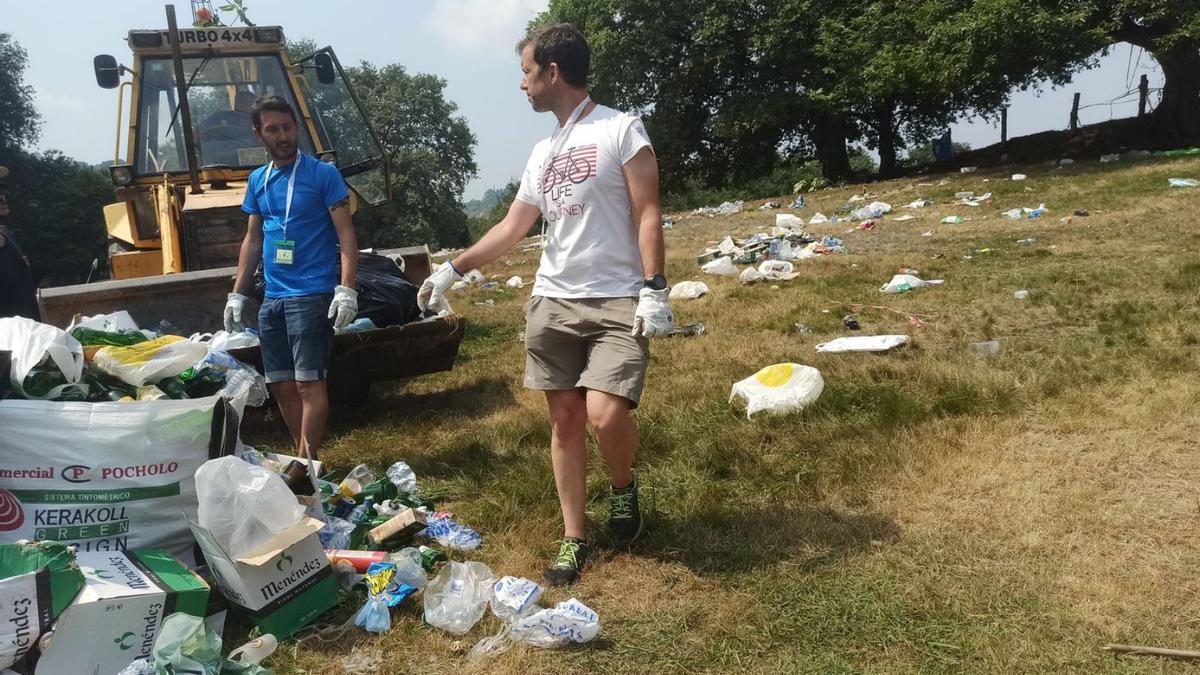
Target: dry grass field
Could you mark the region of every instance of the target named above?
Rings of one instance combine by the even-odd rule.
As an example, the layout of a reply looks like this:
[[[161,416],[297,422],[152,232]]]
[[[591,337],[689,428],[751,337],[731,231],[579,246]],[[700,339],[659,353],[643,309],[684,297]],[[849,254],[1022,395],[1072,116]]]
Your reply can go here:
[[[754,210],[768,195],[733,217],[676,216],[667,237],[670,280],[703,279],[713,290],[703,299],[673,303],[678,323],[704,322],[706,335],[655,341],[646,395],[636,415],[643,436],[638,463],[651,520],[646,535],[628,552],[603,546],[607,481],[594,452],[589,509],[602,550],[579,586],[547,591],[543,605],[575,596],[601,614],[603,630],[594,643],[557,652],[517,647],[489,662],[468,662],[465,651],[499,626],[492,615],[461,639],[422,624],[420,595],[393,611],[393,630],[377,638],[355,628],[336,641],[286,642],[270,663],[277,671],[340,674],[347,655],[380,654],[380,673],[1049,673],[1188,672],[1187,664],[1103,653],[1109,641],[1200,649],[1198,437],[1200,389],[1200,189],[1169,188],[1168,177],[1200,177],[1200,159],[1050,168],[1038,166],[876,183],[813,193],[801,217],[838,212],[855,192],[869,191],[898,208],[867,232],[842,221],[808,228],[843,238],[849,254],[797,262],[799,279],[750,285],[701,274],[694,258],[712,241],[769,229],[777,212]],[[411,463],[428,495],[485,535],[482,550],[454,558],[482,560],[497,574],[539,579],[560,529],[548,454],[548,424],[542,397],[521,387],[524,292],[471,290],[450,297],[470,325],[456,369],[376,393],[368,405],[336,410],[326,460],[343,470],[363,460],[380,469],[399,458]],[[731,383],[784,360],[815,366],[826,379],[822,398],[801,413],[751,419],[727,401]],[[855,305],[881,306],[928,318],[920,328],[895,311],[858,309],[863,334],[904,333],[914,338],[909,348],[885,355],[816,353],[814,345],[847,333],[840,320]],[[900,295],[882,295],[877,289],[901,266],[946,283]],[[536,254],[515,252],[485,274],[533,278]],[[1050,212],[1040,220],[1006,220],[1000,211],[1044,203]],[[968,353],[967,344],[998,339],[1003,351],[990,359]],[[978,209],[953,204],[961,190],[994,195]],[[356,600],[329,614],[338,623],[359,608]],[[936,203],[919,211],[899,208],[922,196]],[[948,214],[968,219],[960,225],[938,224]],[[1091,215],[1059,222],[1077,208]]]

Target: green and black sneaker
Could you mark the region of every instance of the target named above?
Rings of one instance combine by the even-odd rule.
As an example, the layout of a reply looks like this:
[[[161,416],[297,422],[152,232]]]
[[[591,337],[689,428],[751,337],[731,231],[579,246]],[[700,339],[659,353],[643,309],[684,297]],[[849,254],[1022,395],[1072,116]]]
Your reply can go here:
[[[643,517],[639,507],[638,490],[638,482],[635,474],[633,481],[627,487],[618,489],[612,488],[610,495],[610,514],[608,524],[609,534],[615,546],[626,546],[632,543],[642,532],[645,525]]]
[[[560,541],[560,547],[559,552],[554,562],[545,572],[545,579],[552,586],[559,587],[577,583],[591,553],[590,547],[586,541],[574,538],[567,538]]]

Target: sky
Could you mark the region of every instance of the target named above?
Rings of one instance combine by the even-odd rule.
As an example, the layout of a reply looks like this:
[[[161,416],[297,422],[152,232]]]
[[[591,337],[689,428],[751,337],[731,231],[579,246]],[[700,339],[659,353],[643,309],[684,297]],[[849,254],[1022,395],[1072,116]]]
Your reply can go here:
[[[289,38],[311,38],[321,45],[331,45],[344,65],[367,61],[379,66],[400,63],[411,73],[432,73],[447,81],[445,96],[454,102],[476,136],[479,176],[469,183],[463,199],[476,198],[518,176],[534,143],[554,129],[553,116],[533,113],[520,89],[519,60],[512,49],[528,21],[547,6],[547,0],[346,0],[336,3],[307,0],[246,0],[250,19],[260,25],[281,25]],[[163,28],[166,24],[163,0],[56,3],[69,17],[51,21],[43,4],[4,0],[0,31],[10,33],[29,53],[29,65],[24,78],[35,89],[37,107],[44,120],[38,150],[55,149],[90,164],[112,159],[116,119],[116,92],[96,86],[91,61],[96,54],[111,54],[124,64],[132,61],[124,37],[132,28]],[[1135,86],[1142,72],[1150,76],[1151,87],[1161,87],[1161,72],[1148,56],[1124,44],[1115,47],[1096,69],[1078,73],[1072,83],[1062,88],[1015,93],[1009,111],[1009,137],[1067,126],[1073,92],[1082,91],[1083,124],[1136,114],[1136,95],[1125,105],[1106,104]],[[999,128],[992,120],[965,120],[952,126],[954,140],[980,147],[999,141]],[[190,23],[190,3],[180,0],[175,3],[181,25]]]

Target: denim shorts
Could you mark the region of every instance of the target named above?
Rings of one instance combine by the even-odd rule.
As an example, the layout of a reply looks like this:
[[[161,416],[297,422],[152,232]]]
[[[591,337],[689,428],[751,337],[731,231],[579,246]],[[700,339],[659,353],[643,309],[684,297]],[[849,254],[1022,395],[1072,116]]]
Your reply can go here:
[[[258,316],[261,357],[266,382],[271,383],[287,381],[314,381],[326,379],[332,358],[334,331],[328,312],[333,294],[317,294],[308,296],[264,299]]]

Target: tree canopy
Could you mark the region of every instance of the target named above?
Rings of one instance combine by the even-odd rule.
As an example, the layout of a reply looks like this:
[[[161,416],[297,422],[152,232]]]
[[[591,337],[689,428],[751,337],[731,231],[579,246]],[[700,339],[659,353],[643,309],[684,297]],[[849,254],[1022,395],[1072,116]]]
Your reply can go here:
[[[24,73],[28,59],[26,51],[8,33],[0,33],[0,147],[17,148],[35,143],[39,137],[40,121],[34,102],[34,88],[24,83]]]
[[[1197,1],[1171,2],[1164,0],[868,0],[852,3],[835,0],[686,0],[665,4],[633,0],[552,0],[547,11],[534,22],[568,21],[583,29],[593,49],[592,87],[600,99],[644,116],[659,155],[666,190],[691,180],[715,187],[770,172],[777,162],[789,156],[817,158],[826,177],[839,180],[851,174],[848,144],[860,143],[879,152],[881,174],[896,171],[900,149],[920,147],[963,116],[998,114],[1014,91],[1044,80],[1063,85],[1076,70],[1094,64],[1093,55],[1119,40],[1145,46],[1163,66],[1167,81],[1158,117],[1164,138],[1194,139],[1200,124],[1200,15]]]

